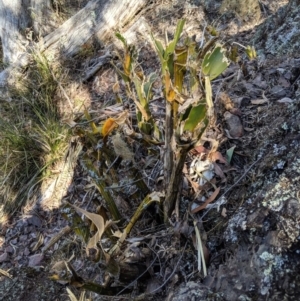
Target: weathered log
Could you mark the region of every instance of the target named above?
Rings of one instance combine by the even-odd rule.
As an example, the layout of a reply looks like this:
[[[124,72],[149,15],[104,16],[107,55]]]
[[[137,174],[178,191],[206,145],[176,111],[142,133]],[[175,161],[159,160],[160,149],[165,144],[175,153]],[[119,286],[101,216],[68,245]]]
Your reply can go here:
[[[25,37],[20,31],[31,26],[30,17],[27,10],[24,10],[24,5],[27,6],[30,4],[29,1],[23,1],[24,3],[20,1],[4,0],[0,0],[0,35],[2,43],[3,53],[3,64],[10,64],[15,62],[19,59],[20,54],[26,51],[26,44],[27,42]]]
[[[87,4],[85,8],[80,11],[53,32],[44,38],[42,49],[60,49],[63,56],[69,57],[74,55],[79,51],[81,46],[87,42],[94,34],[101,43],[105,43],[117,29],[121,28],[131,21],[137,12],[147,4],[147,0],[140,0],[132,1],[128,0],[122,1],[113,0],[109,1],[103,0],[92,0]]]
[[[109,1],[105,0],[90,0],[86,6],[54,31],[47,35],[36,46],[32,41],[32,47],[36,47],[40,50],[45,52],[46,56],[58,52],[61,57],[73,57],[89,39],[94,36],[98,39],[100,43],[105,43],[117,29],[120,29],[130,22],[136,14],[148,3],[147,0],[138,0],[134,1],[126,0],[121,1],[113,0]],[[21,2],[17,0],[0,0],[0,34],[2,42],[5,63],[10,64],[10,68],[0,73],[0,90],[7,86],[7,81],[12,78],[11,73],[13,72],[15,78],[15,71],[23,67],[28,63],[29,41],[21,32],[33,24],[34,30],[39,34],[38,26],[41,22],[41,18],[50,15],[49,8],[49,4],[42,3],[41,0],[26,0]],[[28,7],[33,6],[33,10],[36,14],[38,6],[40,8],[38,16],[35,21],[30,17]],[[45,28],[42,33],[47,31]]]

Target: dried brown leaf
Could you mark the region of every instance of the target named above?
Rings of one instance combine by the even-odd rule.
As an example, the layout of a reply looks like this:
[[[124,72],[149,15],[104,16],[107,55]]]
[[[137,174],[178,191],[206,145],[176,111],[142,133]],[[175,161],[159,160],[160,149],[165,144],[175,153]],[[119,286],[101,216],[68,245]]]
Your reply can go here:
[[[218,187],[213,193],[205,202],[205,203],[199,206],[192,210],[192,212],[193,214],[198,212],[206,208],[206,206],[210,203],[215,200],[215,199],[219,193],[220,191],[220,187]]]
[[[70,204],[76,211],[82,213],[94,223],[98,230],[95,235],[91,238],[90,239],[87,244],[86,249],[87,254],[89,254],[89,249],[93,248],[97,249],[97,243],[101,241],[100,240],[106,228],[110,226],[113,222],[114,221],[107,221],[105,222],[103,217],[99,214],[91,213],[80,208],[74,205]]]
[[[219,161],[221,163],[228,165],[228,162],[227,161],[220,152],[216,151],[217,152],[214,152],[210,154],[210,158],[212,162],[216,162]]]
[[[217,163],[213,163],[214,165],[214,170],[217,176],[219,176],[222,180],[223,183],[226,179],[226,177],[222,169]]]

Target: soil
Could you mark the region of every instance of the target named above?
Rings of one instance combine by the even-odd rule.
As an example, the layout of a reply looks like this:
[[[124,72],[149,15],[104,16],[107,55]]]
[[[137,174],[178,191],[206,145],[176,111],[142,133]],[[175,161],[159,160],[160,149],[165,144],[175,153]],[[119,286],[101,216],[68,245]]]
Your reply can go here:
[[[172,36],[179,18],[186,18],[186,32],[200,41],[203,22],[214,22],[221,30],[224,41],[233,40],[245,46],[253,44],[257,47],[258,59],[238,65],[231,65],[221,78],[213,82],[213,88],[220,139],[218,158],[215,163],[215,185],[221,189],[212,206],[198,212],[194,218],[200,231],[206,255],[207,269],[206,278],[198,269],[195,228],[188,209],[197,199],[185,172],[180,202],[168,228],[160,220],[159,205],[151,205],[143,214],[133,228],[118,257],[107,265],[103,258],[94,262],[96,254],[86,253],[86,244],[83,238],[75,233],[75,228],[90,231],[86,220],[78,222],[70,214],[70,207],[66,206],[66,201],[90,212],[100,210],[97,205],[103,205],[103,199],[96,189],[91,177],[82,164],[82,154],[63,178],[64,187],[55,189],[64,192],[62,205],[60,192],[50,205],[46,202],[29,206],[16,213],[0,231],[0,300],[72,300],[67,290],[71,290],[79,299],[83,283],[91,282],[101,284],[108,283],[100,295],[87,290],[86,297],[92,300],[297,300],[300,292],[300,244],[299,240],[300,208],[300,60],[290,47],[286,50],[271,33],[261,34],[270,26],[272,18],[279,19],[287,1],[251,1],[252,13],[241,8],[238,1],[190,1],[155,1],[137,17],[142,17],[156,35],[163,36],[165,31]],[[120,212],[129,221],[139,204],[133,201],[135,197],[143,199],[149,191],[139,191],[134,184],[128,188],[128,181],[132,180],[132,173],[142,175],[150,191],[161,191],[163,186],[163,168],[160,145],[149,150],[135,140],[122,138],[128,147],[127,160],[118,163],[116,170],[123,189],[114,195]],[[93,116],[103,115],[103,107],[113,105],[115,97],[113,90],[116,76],[113,66],[106,64],[87,82],[81,87],[80,93],[86,93]],[[153,49],[142,36],[137,35],[135,42],[139,52],[139,59],[144,72],[148,74],[158,69],[159,64]],[[84,58],[76,58],[75,64],[82,72],[94,58],[95,52]],[[89,154],[87,141],[74,142],[74,153]],[[163,102],[159,99],[152,105],[158,116],[162,113]],[[229,166],[222,161],[231,148],[235,148]],[[189,155],[185,168],[189,168],[191,161],[200,154],[196,152]],[[120,113],[124,108],[110,107],[106,114]],[[268,47],[272,42],[280,44],[280,57],[275,54],[275,45]],[[288,27],[279,25],[281,35],[287,34]],[[103,248],[110,248],[110,241],[103,239]],[[106,50],[99,49],[98,56]]]

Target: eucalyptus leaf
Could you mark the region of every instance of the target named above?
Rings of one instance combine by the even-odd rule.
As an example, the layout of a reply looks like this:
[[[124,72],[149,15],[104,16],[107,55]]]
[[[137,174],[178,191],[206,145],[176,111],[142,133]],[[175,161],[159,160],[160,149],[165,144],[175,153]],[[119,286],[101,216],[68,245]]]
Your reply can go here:
[[[170,53],[168,54],[174,53],[177,42],[178,43],[181,33],[182,33],[185,22],[184,18],[183,20],[182,18],[177,24],[176,31],[174,37],[174,38],[169,44],[166,49],[166,53]]]
[[[154,43],[155,47],[160,59],[161,63],[162,64],[164,60],[164,55],[165,53],[164,48],[162,44],[159,40],[155,39],[153,35],[151,33],[151,37]]]
[[[230,63],[225,54],[226,54],[226,50],[219,44],[218,43],[212,51],[208,51],[205,55],[202,64],[202,71],[205,76],[209,76],[209,79],[212,80],[219,76],[229,65]]]
[[[237,147],[235,145],[226,151],[226,158],[229,164],[231,162],[235,148]]]
[[[116,71],[119,75],[120,76],[121,76],[124,81],[124,82],[129,83],[130,83],[130,77],[128,76],[122,71],[113,63],[112,64],[114,67]]]
[[[151,92],[152,87],[154,82],[156,81],[157,77],[156,73],[151,73],[148,78],[148,80],[144,83],[143,87],[144,93],[145,99],[146,97],[147,102],[149,102],[152,93]]]
[[[206,117],[207,108],[205,103],[202,102],[192,107],[189,113],[189,115],[185,123],[184,127],[184,131],[188,131],[193,132],[194,130],[200,122],[204,121],[204,120]]]
[[[152,131],[152,127],[153,128],[151,123],[147,122],[142,122],[144,121],[140,122],[139,121],[138,126],[143,133],[147,135],[150,135]]]

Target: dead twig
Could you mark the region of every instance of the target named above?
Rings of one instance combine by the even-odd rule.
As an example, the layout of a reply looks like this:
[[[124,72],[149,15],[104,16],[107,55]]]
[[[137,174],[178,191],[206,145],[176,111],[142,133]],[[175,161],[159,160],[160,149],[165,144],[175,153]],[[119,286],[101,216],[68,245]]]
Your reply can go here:
[[[58,234],[54,236],[42,250],[42,254],[43,253],[47,250],[59,240],[64,236],[70,233],[71,231],[71,227],[69,226],[67,226],[62,229],[61,230]]]

